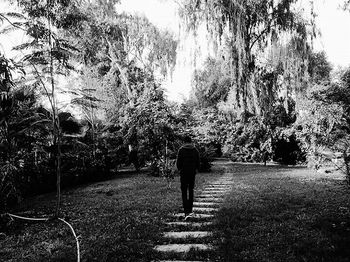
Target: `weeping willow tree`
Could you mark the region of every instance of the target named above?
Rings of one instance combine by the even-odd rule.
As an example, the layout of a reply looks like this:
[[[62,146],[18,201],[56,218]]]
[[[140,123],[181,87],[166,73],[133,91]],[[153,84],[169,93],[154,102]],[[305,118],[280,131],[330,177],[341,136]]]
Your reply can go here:
[[[236,98],[236,102],[243,113],[248,109],[247,104],[250,99],[248,95],[250,83],[254,72],[257,66],[257,58],[270,44],[284,37],[291,36],[301,42],[300,48],[306,47],[306,41],[311,38],[315,33],[313,20],[314,16],[312,7],[311,12],[310,20],[306,20],[295,7],[297,0],[260,0],[256,1],[250,0],[215,0],[211,1],[201,0],[184,0],[184,4],[181,9],[180,13],[189,32],[195,32],[203,22],[206,26],[212,41],[218,46],[224,47],[228,53],[229,61],[233,76],[232,86],[235,90]]]

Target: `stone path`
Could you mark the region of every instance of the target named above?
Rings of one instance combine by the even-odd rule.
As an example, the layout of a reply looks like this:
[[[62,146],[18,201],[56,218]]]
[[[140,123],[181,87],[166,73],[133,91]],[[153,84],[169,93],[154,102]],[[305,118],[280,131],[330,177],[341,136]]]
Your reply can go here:
[[[213,249],[213,246],[209,243],[208,238],[212,237],[212,232],[207,230],[213,223],[214,213],[218,211],[220,205],[223,201],[225,196],[232,188],[232,174],[226,173],[225,175],[216,181],[206,186],[199,192],[195,196],[193,206],[194,216],[190,218],[190,221],[185,221],[181,220],[184,214],[183,213],[173,214],[174,221],[168,222],[167,224],[171,230],[163,233],[164,240],[170,244],[157,245],[153,248],[164,255],[162,257],[173,257],[175,253],[180,257],[185,257],[185,255],[191,251],[198,252],[209,251]],[[200,262],[202,261],[186,260],[173,260],[163,260],[158,262]]]

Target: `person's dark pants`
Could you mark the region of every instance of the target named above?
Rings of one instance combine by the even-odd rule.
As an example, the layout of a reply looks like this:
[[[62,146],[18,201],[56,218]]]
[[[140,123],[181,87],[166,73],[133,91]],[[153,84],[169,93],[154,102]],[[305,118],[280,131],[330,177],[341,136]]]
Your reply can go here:
[[[191,213],[193,208],[194,191],[195,179],[195,175],[191,175],[183,174],[185,175],[181,175],[180,180],[181,184],[182,198],[183,203],[184,213],[187,214]]]

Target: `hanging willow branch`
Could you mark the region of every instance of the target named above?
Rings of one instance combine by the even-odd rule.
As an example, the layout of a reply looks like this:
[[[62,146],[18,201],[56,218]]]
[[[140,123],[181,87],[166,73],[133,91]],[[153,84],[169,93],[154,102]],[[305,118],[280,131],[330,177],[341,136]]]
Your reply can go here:
[[[235,72],[235,82],[232,86],[236,86],[237,102],[243,102],[243,111],[246,110],[248,86],[251,80],[256,67],[255,62],[255,57],[267,47],[274,40],[283,38],[286,34],[292,36],[308,41],[312,30],[307,30],[307,27],[314,26],[314,22],[305,20],[295,7],[296,0],[258,0],[254,1],[238,0],[184,0],[184,4],[179,13],[187,27],[187,31],[196,32],[201,24],[205,24],[213,42],[218,46],[228,50],[229,57],[224,57],[231,61],[230,70]],[[223,37],[230,41],[222,41]],[[311,19],[315,19],[313,15]]]

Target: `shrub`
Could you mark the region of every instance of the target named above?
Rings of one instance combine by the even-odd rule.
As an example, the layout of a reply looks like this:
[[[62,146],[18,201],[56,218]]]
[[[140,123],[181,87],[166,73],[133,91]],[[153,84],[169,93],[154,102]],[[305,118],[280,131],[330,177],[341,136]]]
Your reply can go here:
[[[5,164],[0,167],[0,213],[2,213],[1,211],[5,209],[7,205],[18,201],[20,194],[16,186],[17,169],[14,165],[9,162],[6,162]]]
[[[299,144],[299,142],[296,138],[295,134],[287,135],[283,133],[274,141],[273,148],[273,160],[282,164],[289,165],[294,165],[301,162],[305,162],[306,160],[306,152],[304,152],[301,148]]]
[[[211,168],[214,156],[215,156],[216,152],[216,148],[211,145],[205,146],[207,145],[198,145],[197,148],[199,152],[200,158],[200,165],[199,172],[209,172]]]

